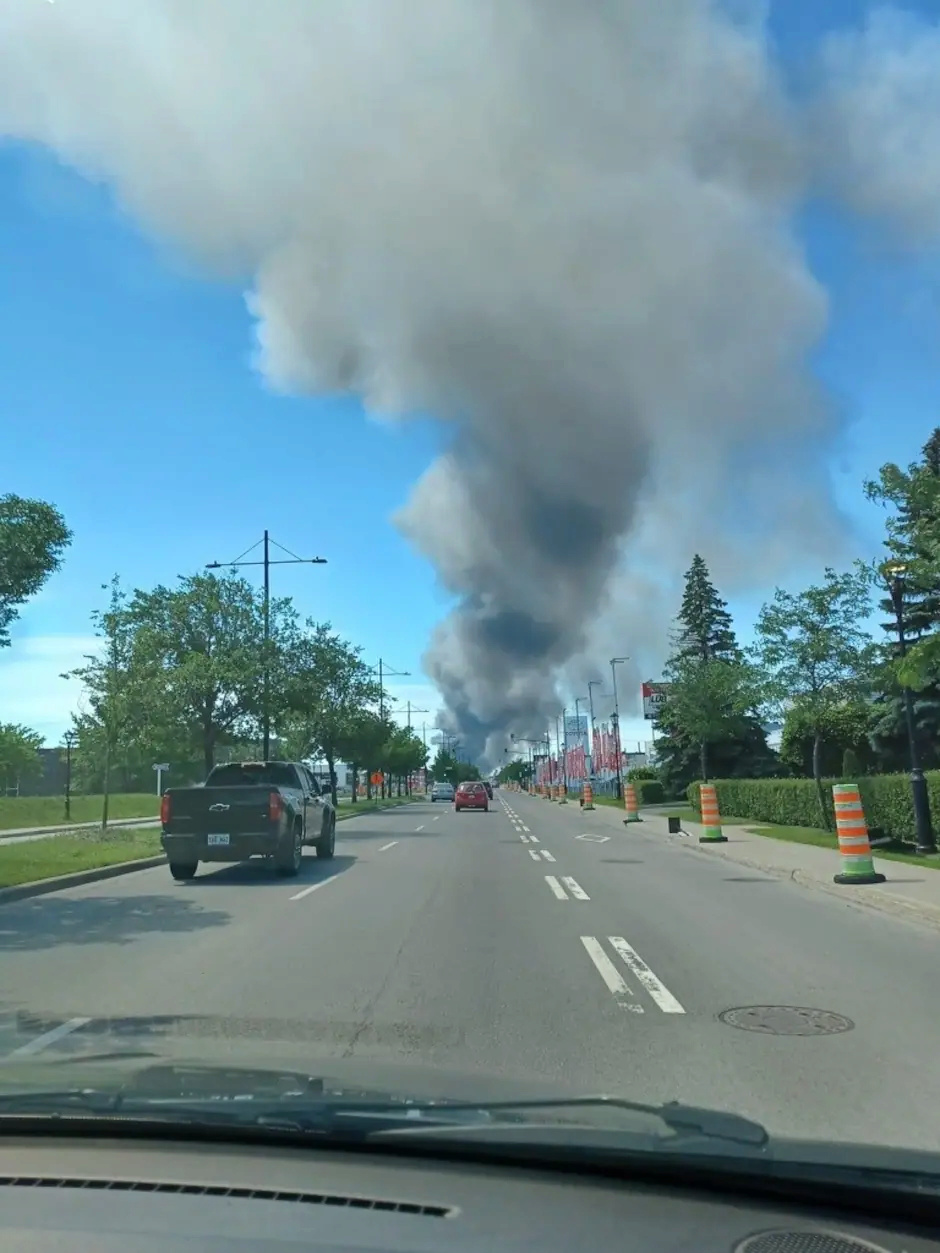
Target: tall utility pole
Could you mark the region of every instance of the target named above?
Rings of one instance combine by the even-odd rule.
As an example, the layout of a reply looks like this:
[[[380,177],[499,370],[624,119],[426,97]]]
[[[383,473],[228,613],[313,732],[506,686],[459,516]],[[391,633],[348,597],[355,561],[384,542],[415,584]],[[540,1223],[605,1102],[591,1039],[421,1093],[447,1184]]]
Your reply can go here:
[[[409,700],[407,703],[407,726],[410,731],[411,729],[411,717],[413,713],[426,713],[431,711],[424,709],[414,708]]]
[[[385,666],[384,659],[380,657],[377,667],[371,667],[373,674],[377,669],[379,685],[379,716],[381,720],[384,716],[384,679],[386,676],[399,677],[410,677],[410,672],[389,669]]]
[[[614,716],[616,721],[615,742],[617,757],[617,776],[618,798],[624,797],[622,770],[622,753],[620,733],[619,710],[616,676],[616,665],[628,662],[629,656],[611,658],[610,662],[612,677],[612,685],[614,704]]]
[[[250,566],[263,566],[264,574],[263,612],[264,619],[263,638],[262,712],[263,748],[263,760],[268,761],[270,750],[269,646],[270,638],[270,566],[285,564],[327,564],[327,559],[321,557],[309,558],[300,558],[269,537],[269,531],[265,529],[262,540],[257,542],[232,562],[223,563],[213,562],[207,563],[206,568],[211,570],[223,568],[234,569]],[[259,543],[263,544],[263,556],[261,560],[243,560],[257,548]],[[275,548],[288,554],[286,558],[270,559],[270,546],[273,541]]]

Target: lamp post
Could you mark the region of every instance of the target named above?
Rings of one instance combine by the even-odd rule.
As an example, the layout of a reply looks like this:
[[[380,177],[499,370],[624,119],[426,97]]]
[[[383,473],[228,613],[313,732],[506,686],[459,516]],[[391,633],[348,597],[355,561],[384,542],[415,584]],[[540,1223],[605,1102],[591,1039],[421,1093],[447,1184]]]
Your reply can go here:
[[[66,748],[66,769],[65,792],[65,817],[66,821],[70,821],[71,817],[70,800],[71,796],[71,781],[72,749],[76,742],[77,738],[75,731],[70,729],[64,733],[64,740]]]
[[[618,799],[624,797],[622,770],[622,753],[619,722],[619,708],[616,677],[616,665],[628,662],[629,656],[611,658],[610,663],[612,678],[612,688],[614,703],[615,747],[617,758],[617,777]]]
[[[934,854],[937,850],[932,825],[928,788],[920,760],[912,691],[906,683],[902,683],[902,692],[904,704],[910,764],[910,778],[915,824],[915,853],[922,855]],[[900,656],[906,656],[907,646],[903,615],[904,579],[907,569],[903,563],[887,563],[884,570],[896,619]]]

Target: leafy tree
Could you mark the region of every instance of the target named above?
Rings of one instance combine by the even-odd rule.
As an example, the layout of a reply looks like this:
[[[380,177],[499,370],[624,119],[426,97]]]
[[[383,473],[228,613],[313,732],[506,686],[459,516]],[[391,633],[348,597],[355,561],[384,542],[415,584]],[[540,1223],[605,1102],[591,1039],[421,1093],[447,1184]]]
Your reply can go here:
[[[103,800],[101,826],[107,827],[113,762],[120,746],[133,740],[147,723],[155,690],[159,677],[153,666],[142,664],[136,655],[136,634],[126,595],[117,576],[104,588],[110,592],[107,608],[92,612],[92,620],[102,644],[100,653],[86,654],[85,663],[64,677],[80,679],[89,707],[88,713],[75,721],[83,754],[89,740],[94,741],[100,753]]]
[[[500,783],[515,782],[522,784],[528,781],[532,773],[532,769],[529,762],[522,759],[515,759],[502,767],[497,776]]]
[[[704,661],[687,658],[673,661],[668,670],[671,685],[669,699],[660,715],[659,722],[668,735],[697,750],[700,777],[704,782],[710,778],[712,748],[725,742],[745,738],[757,697],[755,678],[752,669],[743,662],[711,659]],[[662,750],[662,742],[656,746]]]
[[[753,653],[766,674],[765,695],[779,711],[793,705],[801,709],[813,732],[812,771],[819,795],[821,814],[826,825],[829,819],[823,781],[822,745],[829,711],[864,700],[870,694],[875,664],[875,646],[861,622],[868,616],[871,592],[871,573],[861,565],[842,575],[827,567],[823,582],[796,595],[777,588],[773,600],[762,607],[756,624],[757,644]]]
[[[0,723],[0,795],[18,787],[41,773],[41,760],[38,754],[43,742],[43,737],[25,726],[11,723],[5,724]]]
[[[438,751],[431,768],[431,773],[435,782],[446,782],[455,787],[460,780],[459,776],[460,766],[454,754],[442,748]]]
[[[284,730],[287,743],[292,746],[291,757],[322,756],[328,764],[334,803],[336,799],[336,763],[363,713],[380,698],[379,687],[370,670],[361,659],[360,650],[334,632],[330,625],[308,622],[307,631],[294,640],[285,654],[284,668],[286,679]]]
[[[400,797],[402,778],[406,779],[411,774],[421,768],[427,762],[427,751],[422,741],[409,727],[394,727],[382,750],[382,767],[390,775],[397,779],[398,794]]]
[[[356,797],[356,782],[360,768],[367,774],[367,795],[370,799],[372,794],[371,771],[380,767],[384,747],[388,740],[393,728],[388,718],[368,709],[360,709],[348,721],[336,744],[337,754],[351,765],[353,777],[353,797]]]
[[[876,480],[866,484],[866,496],[887,509],[885,546],[889,565],[903,570],[901,617],[909,655],[901,662],[896,616],[893,602],[889,594],[879,604],[885,615],[884,669],[879,682],[872,738],[885,769],[903,769],[907,762],[907,736],[902,681],[915,690],[914,711],[924,765],[932,768],[940,764],[940,428],[936,429],[924,446],[921,459],[903,469],[891,462],[882,467]],[[890,585],[890,573],[884,581]]]
[[[45,502],[8,494],[0,498],[0,647],[10,646],[9,628],[18,615],[20,606],[39,591],[50,575],[60,567],[64,552],[71,540],[72,535],[59,511]]]
[[[817,727],[821,731],[820,768],[823,777],[833,777],[846,773],[842,765],[844,755],[848,750],[854,753],[859,764],[854,773],[866,773],[876,765],[876,756],[870,741],[874,707],[869,703],[847,703],[831,705],[815,714],[799,705],[792,705],[785,714],[780,753],[780,760],[795,777],[813,777],[813,761]]]
[[[165,724],[172,725],[191,750],[202,755],[206,773],[214,766],[219,746],[256,734],[263,712],[263,607],[261,598],[245,579],[232,575],[199,574],[181,578],[176,590],[160,586],[149,592],[136,591],[127,611],[133,629],[135,658],[142,669],[156,675],[157,715]],[[287,639],[293,641],[294,615],[287,600],[272,600],[270,607],[271,717],[285,716],[283,658]]]

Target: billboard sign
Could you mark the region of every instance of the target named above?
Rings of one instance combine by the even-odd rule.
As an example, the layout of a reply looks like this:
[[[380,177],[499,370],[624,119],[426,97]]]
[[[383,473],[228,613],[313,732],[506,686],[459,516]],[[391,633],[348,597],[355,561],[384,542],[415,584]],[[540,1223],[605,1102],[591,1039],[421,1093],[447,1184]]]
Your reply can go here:
[[[643,715],[645,720],[655,720],[658,716],[659,712],[668,699],[669,692],[671,685],[667,683],[656,683],[648,680],[642,684]]]

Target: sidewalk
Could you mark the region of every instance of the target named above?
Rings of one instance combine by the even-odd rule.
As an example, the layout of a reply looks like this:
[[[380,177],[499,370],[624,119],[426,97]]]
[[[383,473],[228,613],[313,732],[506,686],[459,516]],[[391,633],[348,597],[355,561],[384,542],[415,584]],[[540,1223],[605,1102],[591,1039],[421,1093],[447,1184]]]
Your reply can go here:
[[[79,823],[62,823],[52,826],[0,829],[0,843],[6,840],[38,839],[54,836],[71,834],[100,828],[100,821]],[[109,821],[107,829],[111,830],[160,825],[159,814],[150,817],[121,819],[114,819]]]
[[[626,839],[638,835],[656,838],[694,856],[716,857],[834,895],[844,902],[926,922],[940,928],[940,870],[874,856],[875,868],[887,877],[884,884],[850,886],[835,884],[832,877],[839,872],[839,851],[758,835],[749,827],[729,825],[722,828],[728,843],[700,845],[701,824],[686,823],[680,836],[668,834],[668,805],[641,812],[642,822],[628,826],[623,823],[623,811],[617,807],[602,805],[585,813],[576,802],[570,802],[558,811],[570,813],[572,824],[581,823],[585,831],[593,829],[618,830]],[[553,804],[539,799],[538,804]]]

